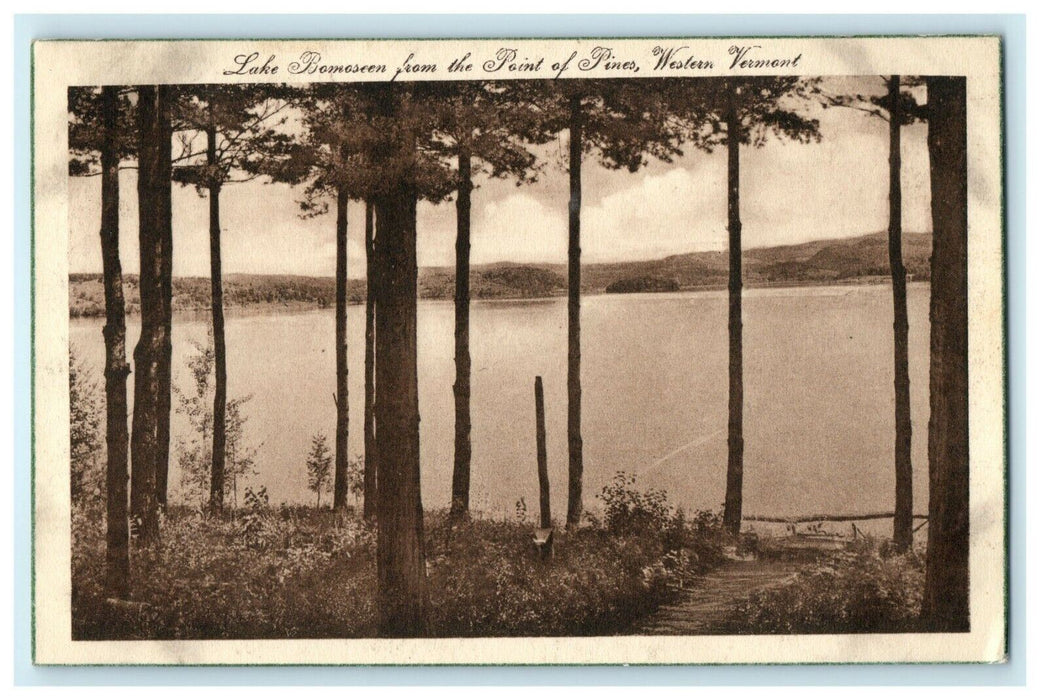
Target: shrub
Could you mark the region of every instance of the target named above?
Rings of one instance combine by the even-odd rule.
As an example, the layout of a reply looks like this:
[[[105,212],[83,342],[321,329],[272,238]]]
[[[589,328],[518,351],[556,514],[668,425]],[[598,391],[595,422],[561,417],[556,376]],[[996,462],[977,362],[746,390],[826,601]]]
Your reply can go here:
[[[892,554],[889,549],[877,550],[874,544],[866,542],[853,550],[836,555],[819,565],[802,570],[795,579],[781,587],[757,592],[736,606],[730,617],[731,628],[750,633],[841,633],[913,631],[917,629],[924,577],[924,556],[920,553]]]
[[[312,443],[306,463],[308,488],[317,495],[317,509],[320,508],[322,495],[327,489],[331,481],[332,463],[332,456],[328,445],[326,436],[322,431],[312,436]]]
[[[431,631],[436,636],[496,636],[593,635],[624,631],[634,621],[677,593],[679,576],[671,570],[676,562],[664,560],[659,538],[646,533],[623,537],[595,527],[557,533],[555,556],[549,560],[538,560],[531,545],[532,525],[477,520],[454,524],[442,514],[427,526],[430,567]]]
[[[104,403],[98,381],[92,377],[93,371],[79,356],[77,349],[71,346],[69,353],[70,442],[70,463],[71,495],[73,501],[82,503],[88,500],[98,500],[104,497],[105,467],[99,458],[103,440],[101,423],[104,412]]]
[[[621,536],[636,533],[644,533],[656,536],[661,541],[663,553],[686,551],[708,566],[718,561],[722,556],[722,516],[709,511],[696,511],[690,518],[680,507],[674,511],[669,507],[666,490],[649,490],[641,492],[635,487],[637,476],[620,471],[615,474],[611,483],[603,487],[597,497],[603,505],[603,519],[590,513],[589,520],[594,526],[603,528],[613,534]]]
[[[243,508],[230,511],[228,519],[208,517],[201,511],[171,505],[163,522],[161,542],[132,549],[132,599],[145,604],[139,612],[114,611],[104,602],[104,523],[80,509],[74,509],[73,576],[73,633],[75,639],[355,638],[376,636],[376,531],[368,522],[305,506],[272,506],[264,489],[246,489]],[[445,636],[593,635],[626,632],[642,616],[677,596],[689,578],[711,566],[719,558],[718,530],[710,514],[671,514],[659,495],[635,497],[625,476],[611,501],[640,505],[614,509],[618,518],[591,519],[593,524],[556,535],[554,557],[541,561],[534,552],[525,503],[521,500],[516,522],[451,520],[445,512],[426,513],[426,542],[432,635]]]
[[[264,500],[254,491],[255,508],[244,508],[229,520],[212,518],[187,508],[169,507],[159,544],[132,549],[132,599],[144,604],[140,613],[117,613],[106,604],[104,590],[104,525],[74,511],[74,534],[73,561],[73,639],[166,639],[347,638],[373,636],[377,628],[372,596],[376,586],[373,531],[360,521],[348,521],[341,527],[331,527],[330,515],[310,508],[274,508],[262,505]]]

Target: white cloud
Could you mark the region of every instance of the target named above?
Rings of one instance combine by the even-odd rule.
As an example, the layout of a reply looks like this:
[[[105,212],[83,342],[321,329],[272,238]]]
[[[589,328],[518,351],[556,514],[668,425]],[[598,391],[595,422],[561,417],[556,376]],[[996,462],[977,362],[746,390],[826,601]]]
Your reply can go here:
[[[567,210],[557,211],[522,190],[503,198],[487,202],[482,206],[480,215],[474,222],[472,241],[472,259],[478,263],[512,260],[523,260],[535,262],[561,262],[567,259]]]

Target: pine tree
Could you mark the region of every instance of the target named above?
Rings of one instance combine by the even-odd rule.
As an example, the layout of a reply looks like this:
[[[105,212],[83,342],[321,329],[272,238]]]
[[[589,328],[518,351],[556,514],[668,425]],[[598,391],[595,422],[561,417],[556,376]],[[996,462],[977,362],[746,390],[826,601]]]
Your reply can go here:
[[[967,138],[966,85],[964,77],[927,77],[928,146],[930,169],[932,224],[930,328],[930,416],[928,440],[929,500],[926,578],[922,614],[930,630],[956,632],[970,629],[969,518],[968,328],[967,237]]]
[[[723,527],[730,533],[737,534],[740,530],[742,514],[743,453],[742,264],[741,244],[742,224],[740,213],[740,146],[762,147],[770,135],[803,143],[820,139],[819,121],[804,115],[804,103],[820,94],[815,79],[785,77],[762,78],[721,78],[667,82],[664,87],[678,126],[692,143],[700,149],[708,151],[721,144],[726,147],[728,164],[727,195],[729,266],[728,296],[729,357],[728,436],[728,457]]]
[[[282,114],[290,104],[283,92],[266,85],[237,84],[233,85],[206,85],[183,89],[178,114],[183,142],[190,151],[195,140],[203,138],[204,160],[175,167],[173,174],[177,182],[195,186],[200,194],[208,196],[211,289],[212,334],[214,343],[215,390],[213,411],[215,428],[213,435],[210,494],[210,509],[219,514],[223,508],[226,443],[225,420],[227,397],[226,339],[223,300],[221,240],[220,195],[224,186],[253,180],[261,175],[257,166],[263,155],[284,139],[274,128],[283,123]],[[166,500],[166,479],[158,485],[161,499]]]
[[[893,542],[898,549],[905,550],[911,548],[913,536],[913,484],[911,451],[912,431],[908,353],[908,321],[906,275],[903,256],[902,226],[901,159],[901,127],[922,118],[922,108],[918,106],[912,93],[903,89],[923,82],[915,79],[903,80],[897,75],[885,78],[887,91],[885,95],[826,95],[826,104],[856,109],[888,123],[889,141],[888,170],[889,189],[888,200],[888,252],[892,281],[894,349],[895,431],[895,501],[893,524]]]
[[[568,399],[568,487],[567,524],[570,528],[580,522],[582,510],[583,461],[582,419],[580,275],[581,261],[582,158],[587,153],[597,156],[600,166],[637,172],[649,156],[668,161],[679,155],[680,135],[673,127],[664,92],[649,81],[627,80],[579,80],[562,82],[547,81],[525,86],[520,90],[530,90],[530,109],[542,117],[530,138],[542,141],[566,129],[569,138],[568,259],[568,325],[567,389]],[[595,60],[591,57],[582,60],[582,66]]]
[[[314,86],[301,103],[306,128],[300,139],[272,157],[265,168],[274,178],[305,185],[303,207],[309,214],[325,210],[330,199],[358,199],[373,204],[375,217],[373,258],[374,292],[375,425],[378,542],[377,553],[379,618],[382,631],[386,636],[414,636],[425,634],[429,622],[421,493],[417,359],[417,204],[420,199],[443,202],[454,189],[455,177],[440,153],[433,98],[435,87],[424,84],[366,84],[356,86],[332,85]],[[336,439],[335,470],[335,504],[339,504],[339,451]],[[348,455],[342,481],[348,491]]]
[[[107,86],[98,91],[87,88],[72,88],[69,95],[70,111],[69,147],[73,157],[70,161],[70,174],[84,176],[101,175],[101,214],[100,239],[102,252],[106,323],[103,330],[106,352],[105,377],[106,433],[106,590],[111,597],[124,598],[129,592],[128,511],[129,449],[127,390],[127,377],[131,371],[126,359],[126,328],[122,273],[119,252],[119,172],[122,160],[134,155],[133,122],[130,103],[117,86]]]
[[[431,98],[438,121],[437,128],[445,138],[432,141],[433,148],[441,150],[457,163],[456,198],[457,231],[455,250],[455,381],[453,387],[455,410],[455,436],[450,515],[454,517],[467,517],[469,512],[471,457],[471,409],[470,300],[471,201],[475,175],[515,179],[518,184],[536,181],[538,171],[536,157],[527,147],[527,141],[538,141],[542,117],[531,109],[528,92],[503,83],[461,82],[432,87]]]
[[[139,282],[142,329],[135,351],[134,412],[131,439],[131,516],[138,526],[139,537],[144,543],[159,538],[159,503],[157,497],[157,473],[166,470],[168,455],[170,396],[170,325],[171,261],[172,257],[170,207],[171,173],[171,116],[172,94],[170,86],[138,86],[137,92],[139,250],[140,272]]]

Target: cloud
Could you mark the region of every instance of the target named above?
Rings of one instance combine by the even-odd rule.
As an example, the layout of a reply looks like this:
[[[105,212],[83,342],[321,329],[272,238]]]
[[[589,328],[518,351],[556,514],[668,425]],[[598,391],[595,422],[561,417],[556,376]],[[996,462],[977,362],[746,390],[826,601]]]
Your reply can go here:
[[[487,202],[482,206],[480,215],[474,223],[472,257],[476,263],[516,260],[535,262],[564,262],[567,252],[567,210],[558,211],[522,190],[503,198]]]

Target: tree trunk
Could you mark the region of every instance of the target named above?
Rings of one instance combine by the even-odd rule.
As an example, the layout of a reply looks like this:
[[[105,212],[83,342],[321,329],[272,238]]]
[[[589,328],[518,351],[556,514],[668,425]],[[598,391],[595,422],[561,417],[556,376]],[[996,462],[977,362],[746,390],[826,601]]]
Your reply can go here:
[[[911,443],[912,436],[908,360],[908,336],[906,270],[904,265],[902,243],[902,208],[900,134],[901,124],[900,103],[900,78],[896,75],[888,79],[888,106],[890,114],[888,248],[892,280],[894,323],[895,457],[895,501],[893,541],[896,547],[903,550],[911,549],[913,534],[913,509]]]
[[[544,393],[542,380],[540,376],[536,376],[534,388],[536,412],[536,445],[539,491],[540,518],[539,523],[539,528],[551,528],[551,512],[546,443],[545,413],[544,404]]]
[[[366,287],[365,312],[364,397],[364,499],[363,510],[365,519],[371,520],[375,517],[377,508],[377,461],[374,420],[374,341],[375,290],[374,267],[374,208],[372,200],[366,202],[365,223]]]
[[[969,629],[969,478],[967,287],[967,164],[966,83],[963,77],[928,77],[927,81],[928,107],[928,145],[930,169],[933,246],[931,259],[930,346],[930,416],[928,444],[930,495],[925,589],[922,612],[929,629],[941,631],[965,631]]]
[[[455,408],[455,444],[452,486],[451,517],[468,517],[469,511],[471,447],[471,417],[470,413],[471,387],[471,361],[469,345],[470,303],[470,217],[472,184],[471,169],[471,152],[463,146],[458,155],[457,228],[455,282],[455,356],[456,377],[453,388]]]
[[[580,97],[572,96],[570,103],[569,185],[570,189],[569,213],[568,270],[568,362],[567,369],[568,413],[568,442],[569,456],[567,526],[576,526],[580,521],[582,508],[583,448],[581,429],[581,388],[580,295],[580,261],[581,257],[580,236],[582,130],[582,117]]]
[[[158,399],[160,391],[160,361],[164,339],[164,312],[162,298],[163,248],[160,229],[159,178],[160,105],[157,87],[141,85],[138,90],[137,120],[138,136],[138,203],[139,223],[141,335],[134,351],[135,376],[134,385],[134,409],[131,440],[132,462],[130,508],[141,541],[155,540],[159,535],[157,492],[158,445],[157,441]]]
[[[105,378],[107,463],[106,470],[106,595],[115,598],[126,598],[129,591],[128,468],[127,377],[131,369],[126,361],[126,341],[125,310],[119,249],[119,168],[120,158],[117,148],[119,108],[119,88],[110,86],[102,89],[103,142],[101,152],[102,186],[100,231],[105,299],[106,324],[103,330],[106,352]]]
[[[733,87],[729,87],[727,119],[729,269],[729,397],[727,481],[724,516],[724,527],[731,534],[737,535],[740,531],[742,512],[743,459],[743,366],[742,343],[742,275],[741,232],[739,182],[739,158],[740,126],[734,102]]]
[[[376,257],[377,299],[375,325],[376,347],[376,438],[378,446],[378,535],[377,558],[380,626],[385,637],[404,637],[424,635],[427,631],[428,602],[420,478],[419,416],[417,362],[417,329],[416,188],[407,181],[391,182],[375,203],[377,216]]]
[[[159,116],[158,157],[159,170],[157,178],[158,224],[160,234],[161,254],[160,282],[163,319],[163,336],[158,368],[157,423],[157,436],[156,499],[159,508],[166,508],[167,502],[170,448],[170,429],[171,397],[173,288],[172,290],[173,258],[172,204],[171,196],[172,184],[172,131],[171,114],[174,98],[172,86],[161,85],[158,89]]]
[[[347,302],[347,265],[348,191],[345,186],[339,185],[336,194],[336,396],[337,413],[336,418],[334,496],[333,506],[336,511],[347,508],[348,484],[348,387]]]
[[[213,408],[210,505],[212,512],[221,513],[223,509],[226,442],[226,414],[227,392],[226,346],[224,321],[221,249],[220,202],[221,184],[216,178],[209,183],[209,224],[212,321],[214,352],[215,388]],[[213,126],[207,130],[207,163],[213,167],[217,165],[217,136]]]

